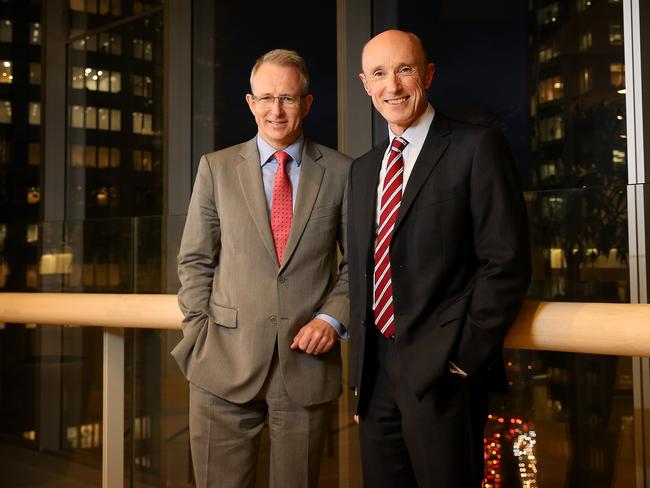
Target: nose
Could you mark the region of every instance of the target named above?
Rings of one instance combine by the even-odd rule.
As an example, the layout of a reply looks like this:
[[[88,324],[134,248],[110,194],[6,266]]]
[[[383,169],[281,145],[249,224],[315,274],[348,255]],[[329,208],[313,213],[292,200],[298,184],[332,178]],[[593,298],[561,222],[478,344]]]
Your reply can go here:
[[[387,82],[387,88],[392,92],[398,92],[401,87],[401,80],[397,73],[388,73],[386,84]]]
[[[284,111],[284,107],[282,103],[281,102],[279,97],[275,97],[271,105],[271,112],[275,114],[279,114],[283,112]]]

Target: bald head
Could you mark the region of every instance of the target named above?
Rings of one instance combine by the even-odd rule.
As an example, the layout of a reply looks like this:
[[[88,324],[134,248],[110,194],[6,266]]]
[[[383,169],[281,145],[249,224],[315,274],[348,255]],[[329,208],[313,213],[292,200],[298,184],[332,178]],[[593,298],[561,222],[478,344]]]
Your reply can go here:
[[[359,75],[366,91],[371,98],[375,107],[387,121],[394,135],[400,135],[424,113],[428,105],[427,92],[433,78],[434,65],[428,62],[421,40],[414,34],[397,30],[389,30],[379,34],[366,43],[362,52],[362,73]]]
[[[418,36],[412,33],[398,30],[387,30],[377,35],[368,41],[364,46],[362,52],[362,68],[365,73],[366,67],[364,63],[367,50],[384,50],[390,46],[400,45],[411,51],[418,61],[421,67],[428,65],[428,58],[421,40]]]

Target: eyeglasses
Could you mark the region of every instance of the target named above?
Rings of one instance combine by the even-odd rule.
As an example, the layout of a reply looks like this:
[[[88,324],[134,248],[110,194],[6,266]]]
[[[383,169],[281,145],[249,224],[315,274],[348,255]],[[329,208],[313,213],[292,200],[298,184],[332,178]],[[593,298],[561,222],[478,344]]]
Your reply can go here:
[[[395,73],[396,77],[400,78],[405,78],[415,76],[418,74],[417,68],[409,65],[402,65]],[[370,75],[366,75],[367,79],[371,82],[382,82],[388,79],[389,73],[387,70],[381,69],[375,69]]]
[[[270,108],[274,103],[276,98],[284,108],[294,108],[298,106],[302,98],[304,98],[304,95],[296,96],[289,96],[285,95],[277,96],[267,95],[259,96],[251,95],[253,100],[257,103],[263,108]]]

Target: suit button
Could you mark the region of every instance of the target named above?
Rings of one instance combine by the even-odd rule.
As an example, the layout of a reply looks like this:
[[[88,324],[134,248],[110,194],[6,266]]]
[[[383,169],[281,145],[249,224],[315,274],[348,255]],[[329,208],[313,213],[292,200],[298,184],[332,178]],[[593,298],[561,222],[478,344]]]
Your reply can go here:
[[[274,315],[273,314],[270,318],[270,322],[274,325],[278,324],[277,323],[277,317]]]
[[[280,276],[278,279],[278,281],[282,284],[284,284],[287,280],[284,276]]]

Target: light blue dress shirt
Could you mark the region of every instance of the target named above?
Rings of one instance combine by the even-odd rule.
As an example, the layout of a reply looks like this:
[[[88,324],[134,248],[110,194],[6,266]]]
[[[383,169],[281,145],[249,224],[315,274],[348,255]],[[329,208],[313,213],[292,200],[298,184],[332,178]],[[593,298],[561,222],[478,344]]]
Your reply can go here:
[[[274,156],[277,150],[265,141],[258,133],[257,138],[257,143],[260,160],[264,188],[269,218],[271,213],[274,181],[278,166],[278,162]],[[287,173],[291,182],[292,190],[292,202],[294,211],[300,174],[300,167],[305,138],[301,135],[297,141],[282,150],[292,158],[286,163]],[[319,313],[314,317],[325,321],[333,327],[341,339],[348,339],[348,333],[344,326],[335,318],[327,314]]]

